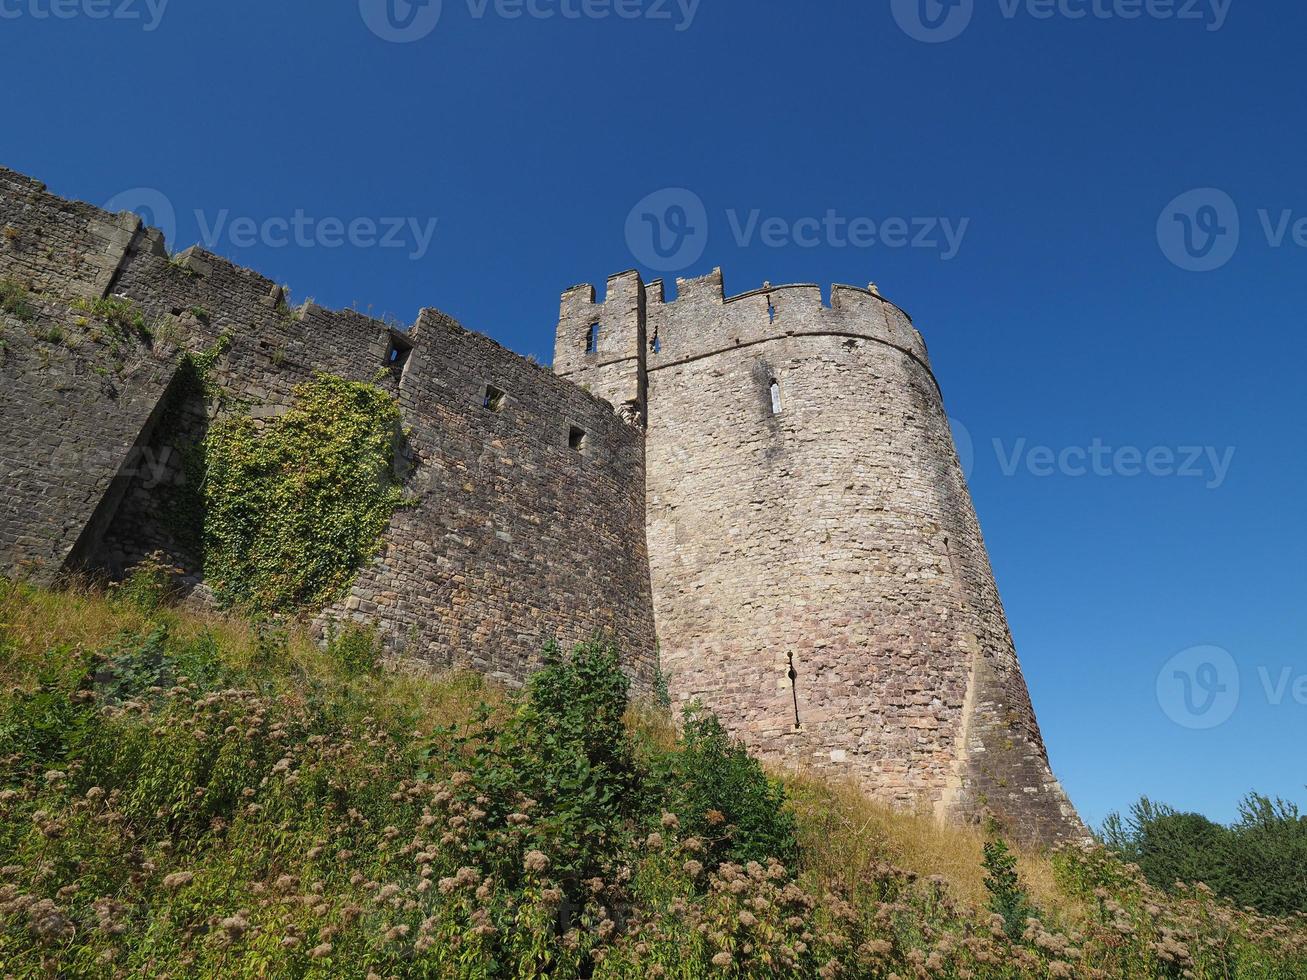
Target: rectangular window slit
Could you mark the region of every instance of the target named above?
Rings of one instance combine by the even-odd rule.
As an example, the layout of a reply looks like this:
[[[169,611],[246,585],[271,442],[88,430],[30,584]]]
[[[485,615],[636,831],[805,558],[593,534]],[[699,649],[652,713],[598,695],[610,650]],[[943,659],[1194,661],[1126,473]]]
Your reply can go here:
[[[392,334],[388,351],[386,357],[386,365],[397,374],[402,372],[412,351],[412,346],[400,338]]]
[[[572,450],[583,451],[586,445],[587,437],[587,433],[582,429],[575,426],[571,426],[569,432],[569,446]]]
[[[492,412],[498,413],[502,410],[506,397],[505,392],[492,385],[486,386],[483,401],[483,408]]]

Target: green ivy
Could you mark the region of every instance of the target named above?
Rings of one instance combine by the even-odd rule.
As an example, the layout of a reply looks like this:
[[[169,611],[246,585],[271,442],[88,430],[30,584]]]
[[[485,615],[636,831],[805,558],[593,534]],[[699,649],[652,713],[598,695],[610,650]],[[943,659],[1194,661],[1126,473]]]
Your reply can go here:
[[[402,421],[397,403],[391,395],[370,385],[322,374],[296,388],[293,409],[261,428],[246,414],[215,422],[205,439],[204,528],[205,573],[221,604],[259,611],[321,608],[344,593],[361,565],[376,553],[394,510],[403,502],[402,489],[393,464]]]

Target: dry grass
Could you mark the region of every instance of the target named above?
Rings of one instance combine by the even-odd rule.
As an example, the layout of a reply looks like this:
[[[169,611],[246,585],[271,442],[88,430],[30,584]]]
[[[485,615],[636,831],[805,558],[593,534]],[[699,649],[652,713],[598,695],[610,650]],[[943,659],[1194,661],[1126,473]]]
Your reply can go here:
[[[285,639],[276,665],[255,664],[260,654],[259,630],[248,620],[208,610],[174,609],[148,613],[88,583],[77,583],[56,592],[6,582],[0,589],[0,635],[9,649],[0,648],[0,688],[9,689],[34,684],[37,673],[29,668],[33,659],[76,659],[102,648],[117,635],[147,633],[162,620],[176,639],[186,644],[209,634],[216,640],[229,667],[261,676],[293,698],[311,685],[351,686],[360,699],[373,703],[378,720],[386,724],[399,717],[416,719],[415,729],[424,732],[465,721],[482,701],[498,708],[505,702],[506,690],[481,676],[467,671],[417,671],[404,664],[370,675],[348,676],[337,659],[315,642],[302,622],[284,626]]]
[[[931,814],[901,812],[867,798],[853,782],[835,782],[801,774],[788,774],[784,776],[798,820],[808,873],[824,880],[852,884],[864,870],[884,861],[923,877],[939,876],[947,879],[956,898],[979,910],[986,904],[983,863],[984,834],[980,828],[941,823]],[[1038,905],[1068,911],[1066,895],[1057,888],[1051,862],[1038,851],[1018,850],[1018,869],[1025,887]]]

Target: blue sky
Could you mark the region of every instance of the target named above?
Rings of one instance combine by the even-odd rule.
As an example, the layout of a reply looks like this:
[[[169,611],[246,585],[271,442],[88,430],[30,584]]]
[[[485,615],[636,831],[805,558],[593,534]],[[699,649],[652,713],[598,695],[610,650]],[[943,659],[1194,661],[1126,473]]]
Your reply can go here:
[[[655,192],[668,242],[683,245],[667,203],[690,203],[684,275],[724,266],[728,293],[770,282],[878,282],[922,327],[951,413],[973,449],[972,489],[1055,770],[1092,823],[1143,794],[1227,820],[1250,788],[1303,801],[1307,681],[1307,525],[1302,516],[1307,283],[1307,131],[1299,63],[1307,7],[1236,0],[917,0],[817,3],[741,0],[445,0],[439,12],[376,0],[233,0],[204,4],[147,0],[0,0],[0,74],[10,115],[0,137],[0,163],[44,179],[55,192],[101,204],[144,186],[169,202],[180,248],[199,240],[327,305],[367,308],[411,322],[420,306],[435,305],[519,351],[550,359],[559,292],[569,285],[663,259],[626,226],[636,204]],[[297,216],[305,246],[283,244]]]

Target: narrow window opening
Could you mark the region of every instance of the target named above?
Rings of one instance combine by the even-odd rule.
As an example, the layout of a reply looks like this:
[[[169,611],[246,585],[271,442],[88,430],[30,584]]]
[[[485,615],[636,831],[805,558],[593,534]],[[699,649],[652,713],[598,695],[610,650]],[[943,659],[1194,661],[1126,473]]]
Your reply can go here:
[[[657,354],[661,352],[661,340],[656,333],[649,342],[650,352]]]
[[[586,343],[585,350],[587,354],[592,354],[598,351],[600,324],[597,322],[589,326],[586,335]]]
[[[397,375],[402,372],[412,351],[412,346],[396,336],[392,335],[386,358],[386,365]]]
[[[788,669],[788,677],[791,683],[794,712],[794,728],[797,732],[801,727],[801,723],[797,699],[797,671],[794,664],[794,656],[792,651],[788,653],[789,666]]]
[[[767,300],[767,306],[769,318],[769,322],[774,324],[776,316],[776,309],[769,294]]]
[[[783,407],[779,382],[775,379],[770,380],[770,394],[772,411],[773,415],[778,415],[782,413]]]
[[[496,413],[500,412],[504,405],[505,397],[505,392],[493,386],[488,385],[485,390],[483,401],[483,408]]]
[[[587,433],[582,429],[572,425],[569,430],[569,448],[578,452],[584,451],[587,440]]]

